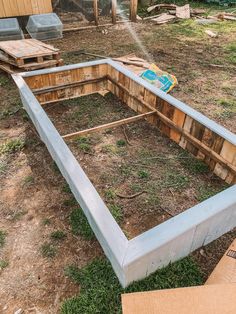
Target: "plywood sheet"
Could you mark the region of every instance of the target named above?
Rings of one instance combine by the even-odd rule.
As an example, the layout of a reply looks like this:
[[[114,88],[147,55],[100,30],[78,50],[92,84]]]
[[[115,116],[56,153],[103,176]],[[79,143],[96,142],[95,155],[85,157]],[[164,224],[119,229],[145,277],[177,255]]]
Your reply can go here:
[[[122,302],[123,314],[175,314],[179,313],[184,314],[188,314],[192,313],[197,314],[236,314],[236,304],[235,300],[236,292],[236,284],[228,284],[226,285],[213,285],[183,288],[145,292],[126,294],[122,295]]]
[[[50,0],[0,0],[0,18],[3,18],[15,16],[21,16],[37,14],[51,13],[52,11],[52,1]]]

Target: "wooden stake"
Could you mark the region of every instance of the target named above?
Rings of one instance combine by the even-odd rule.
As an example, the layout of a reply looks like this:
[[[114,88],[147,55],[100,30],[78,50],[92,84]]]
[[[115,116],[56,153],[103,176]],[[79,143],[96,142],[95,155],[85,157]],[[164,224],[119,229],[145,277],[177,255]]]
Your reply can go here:
[[[130,0],[130,19],[132,22],[136,22],[137,20],[137,12],[138,0]]]
[[[98,26],[98,0],[94,0],[93,5],[94,3],[94,13],[95,25]]]
[[[117,0],[112,0],[112,23],[115,24],[116,24],[116,14],[117,4]]]
[[[81,136],[85,136],[91,133],[95,133],[99,131],[103,131],[103,130],[117,127],[125,124],[132,123],[145,118],[156,113],[155,111],[151,111],[151,112],[146,113],[135,116],[128,118],[120,120],[106,124],[102,125],[92,128],[80,131],[66,135],[63,136],[64,139],[72,139]]]

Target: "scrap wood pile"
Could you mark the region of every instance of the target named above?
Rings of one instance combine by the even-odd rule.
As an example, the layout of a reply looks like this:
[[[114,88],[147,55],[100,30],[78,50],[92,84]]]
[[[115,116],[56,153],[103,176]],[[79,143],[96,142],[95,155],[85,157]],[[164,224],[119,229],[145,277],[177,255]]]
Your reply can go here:
[[[62,65],[64,61],[60,58],[60,54],[59,50],[50,45],[44,43],[40,41],[33,39],[22,39],[24,40],[10,41],[6,41],[0,42],[0,68],[6,72],[12,74],[12,73],[21,72],[39,69]]]
[[[183,19],[188,19],[192,18],[199,19],[212,19],[216,21],[228,20],[232,21],[236,21],[236,14],[229,13],[223,12],[217,14],[213,16],[206,16],[206,10],[198,8],[196,9],[190,8],[189,4],[182,6],[178,6],[174,4],[166,4],[162,3],[164,4],[159,4],[153,5],[147,8],[147,14],[151,15],[141,19],[144,21],[151,21],[157,24],[163,24],[171,21],[172,22]]]

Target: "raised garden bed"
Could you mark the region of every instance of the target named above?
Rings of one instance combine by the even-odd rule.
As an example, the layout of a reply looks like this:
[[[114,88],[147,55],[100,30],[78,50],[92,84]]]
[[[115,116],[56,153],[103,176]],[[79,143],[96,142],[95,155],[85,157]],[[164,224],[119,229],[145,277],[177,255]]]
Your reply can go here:
[[[120,126],[136,122],[139,127],[140,120],[146,119],[140,125],[145,124],[144,129],[135,131],[142,133],[145,129],[150,134],[154,133],[154,138],[164,138],[157,132],[156,127],[180,146],[207,164],[210,170],[222,179],[228,184],[236,183],[236,136],[186,105],[157,89],[118,64],[110,60],[99,61],[28,73],[14,77],[19,89],[25,107],[40,135],[69,185],[77,200],[81,206],[95,234],[111,263],[122,285],[126,286],[131,282],[144,277],[161,267],[188,254],[199,247],[208,243],[236,226],[236,186],[231,187],[200,203],[184,211],[151,229],[138,235],[134,231],[129,241],[111,214],[108,208],[64,141],[69,141],[79,137],[84,139],[88,135]],[[105,91],[110,91],[133,110],[128,118],[113,122],[108,122],[95,128],[91,125],[85,132],[78,129],[68,134],[64,133],[61,137],[41,106],[47,105],[47,110],[56,102],[76,98],[80,96]],[[146,149],[156,156],[157,152],[154,142]],[[173,167],[181,171],[181,160]],[[174,153],[167,150],[164,154],[170,157]],[[165,181],[161,175],[157,180],[160,184]],[[175,189],[173,193],[176,199],[177,208],[179,203]],[[130,159],[134,158],[131,147],[129,147]],[[142,170],[142,176],[146,177],[147,171]],[[165,138],[167,147],[171,144]],[[127,187],[124,187],[125,192],[130,192]],[[158,168],[157,164],[151,165],[147,165]],[[93,164],[91,158],[90,164],[92,169]],[[155,128],[147,126],[147,122]],[[196,186],[199,184],[196,178]]]

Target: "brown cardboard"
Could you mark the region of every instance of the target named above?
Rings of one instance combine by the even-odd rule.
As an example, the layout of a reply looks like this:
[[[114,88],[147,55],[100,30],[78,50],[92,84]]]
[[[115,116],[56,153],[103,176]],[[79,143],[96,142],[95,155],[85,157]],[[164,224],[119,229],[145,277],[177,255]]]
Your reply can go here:
[[[161,290],[148,292],[132,293],[122,295],[122,300],[123,314],[236,314],[236,284],[224,284],[222,285],[208,285],[195,287],[171,289],[167,290]]]
[[[235,239],[222,258],[212,273],[209,277],[205,284],[207,285],[214,284],[236,283],[236,239]]]

